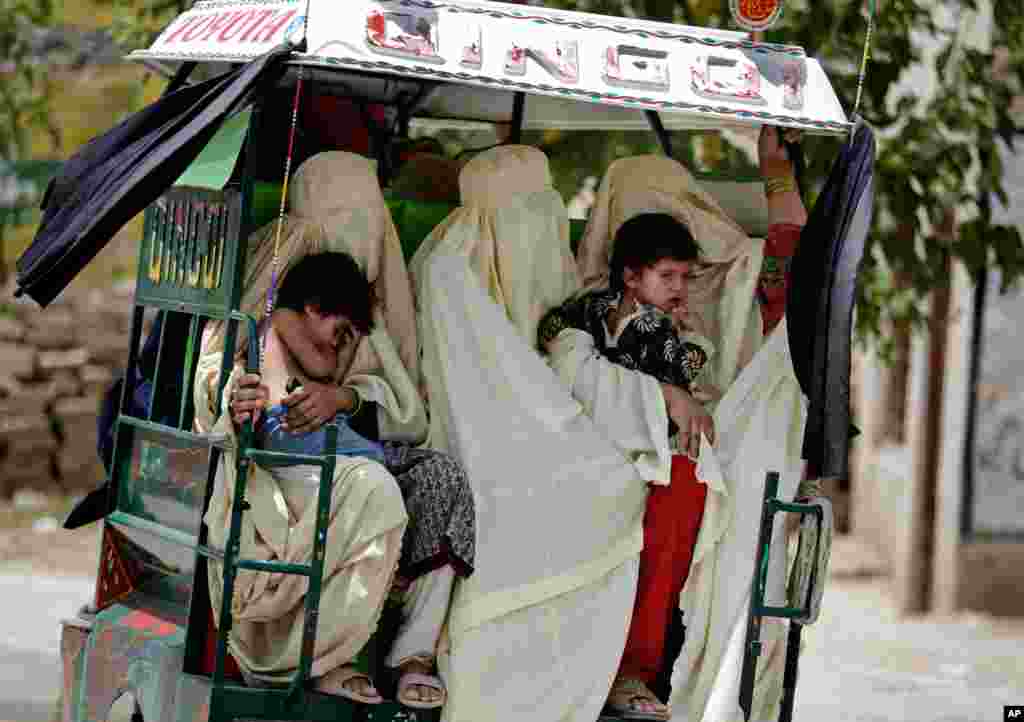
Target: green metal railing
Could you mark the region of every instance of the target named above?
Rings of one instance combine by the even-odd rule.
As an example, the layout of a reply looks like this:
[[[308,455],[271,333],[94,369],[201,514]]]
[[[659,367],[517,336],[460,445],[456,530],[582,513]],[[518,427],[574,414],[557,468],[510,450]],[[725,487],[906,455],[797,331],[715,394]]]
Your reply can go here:
[[[766,604],[765,599],[767,591],[772,533],[776,515],[780,513],[792,513],[800,515],[801,519],[808,516],[816,521],[817,533],[813,535],[813,541],[807,541],[801,531],[795,558],[800,558],[806,544],[814,544],[812,554],[816,559],[822,539],[821,532],[830,508],[823,500],[811,499],[806,503],[786,502],[777,499],[779,484],[779,472],[769,471],[766,476],[761,519],[752,583],[748,622],[740,684],[739,702],[746,720],[750,719],[757,665],[763,646],[760,637],[763,617],[789,619],[783,686],[783,695],[779,718],[781,722],[791,722],[797,678],[801,633],[806,620],[813,618],[810,601],[815,591],[815,585],[824,584],[823,573],[812,576],[809,589],[800,590],[800,599],[788,599],[785,607]]]
[[[223,565],[223,596],[219,611],[209,718],[213,722],[240,718],[336,720],[347,701],[308,692],[314,654],[337,445],[337,426],[328,425],[323,455],[291,455],[255,449],[252,421],[239,428],[235,449],[226,446],[226,439],[192,432],[193,385],[203,319],[221,321],[227,325],[216,408],[220,408],[226,382],[233,367],[239,322],[247,326],[246,372],[259,373],[258,327],[254,319],[238,312],[245,255],[243,193],[232,189],[220,191],[174,187],[146,210],[129,349],[129,368],[137,373],[144,316],[146,309],[188,315],[181,394],[172,410],[157,411],[152,399],[145,419],[128,414],[131,378],[119,410],[112,477],[112,506],[108,522],[155,533],[168,541],[193,547],[199,559],[212,560]],[[283,688],[250,688],[230,683],[225,672],[233,618],[231,610],[239,570],[301,575],[309,579],[299,665],[290,685]],[[251,464],[268,460],[317,466],[321,469],[312,557],[308,565],[243,558],[240,540],[243,515],[250,507],[246,494]],[[223,550],[210,547],[198,522],[208,499],[215,472],[226,450],[235,452],[236,481],[227,543]],[[177,476],[188,475],[198,488],[173,520],[166,512],[167,504],[152,505],[153,498],[174,498],[180,505],[182,480],[169,473],[166,467],[173,453],[204,454],[205,464],[188,458],[189,466]],[[153,388],[166,383],[168,324],[165,317],[157,343]],[[208,612],[190,610],[190,628]]]

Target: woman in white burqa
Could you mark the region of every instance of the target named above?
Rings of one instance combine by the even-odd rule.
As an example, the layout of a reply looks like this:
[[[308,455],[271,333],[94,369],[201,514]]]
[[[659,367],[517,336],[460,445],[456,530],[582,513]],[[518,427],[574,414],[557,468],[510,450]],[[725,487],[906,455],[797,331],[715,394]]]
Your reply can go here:
[[[454,452],[467,468],[477,499],[479,572],[456,586],[449,625],[447,721],[511,720],[524,715],[543,721],[591,722],[598,716],[616,673],[633,604],[646,481],[669,478],[668,409],[657,380],[604,361],[583,334],[566,333],[548,367],[534,351],[537,323],[547,310],[580,289],[577,272],[568,247],[565,208],[551,187],[545,156],[534,149],[512,146],[486,152],[466,165],[460,184],[464,204],[427,239],[410,266],[416,285],[425,378],[431,404],[431,443]],[[800,472],[799,454],[804,418],[799,388],[789,366],[784,325],[761,347],[760,318],[755,296],[763,245],[734,232],[728,240],[700,239],[709,266],[703,296],[705,328],[716,348],[715,383],[727,391],[715,410],[716,450],[703,441],[699,476],[710,491],[691,578],[684,593],[689,642],[674,676],[674,719],[725,722],[742,719],[738,707],[739,653],[765,469],[783,472],[782,494],[791,496]],[[726,216],[677,163],[671,167],[643,162],[608,171],[580,254],[591,287],[606,278],[609,241],[623,221],[643,211],[670,211],[686,223],[694,210]],[[755,700],[758,716],[773,705],[775,665],[763,663]]]
[[[662,156],[642,156],[615,161],[606,174],[577,255],[586,288],[607,288],[612,241],[620,225],[637,214],[654,211],[672,214],[691,231],[700,249],[700,268],[687,287],[688,322],[701,328],[716,349],[710,360],[712,384],[725,394],[706,403],[714,418],[715,445],[703,440],[695,476],[709,488],[690,573],[679,601],[686,627],[686,642],[673,671],[672,719],[708,722],[738,722],[744,718],[737,702],[750,587],[766,471],[780,471],[780,498],[792,499],[802,472],[801,452],[807,407],[791,366],[784,318],[786,266],[807,217],[794,184],[768,181],[768,239],[750,239],[680,163]],[[560,335],[551,362],[581,399],[606,393],[610,372],[591,362],[593,341],[586,333],[570,330]],[[782,658],[781,625],[769,620],[761,630],[765,645],[758,667],[750,720],[775,720],[781,692]],[[767,179],[793,173],[774,128],[766,128],[760,138],[761,170]],[[777,602],[781,597],[787,558],[782,527],[775,530],[768,595]],[[611,422],[599,413],[594,419],[603,425]]]
[[[356,455],[339,455],[336,461],[318,627],[312,672],[319,690],[370,703],[381,701],[368,675],[353,662],[374,631],[397,568],[412,582],[405,594],[403,622],[387,664],[404,670],[399,695],[414,706],[440,706],[445,692],[430,672],[455,575],[471,573],[473,561],[472,499],[468,487],[459,499],[459,482],[444,477],[449,468],[428,452],[386,443],[383,464]],[[355,344],[339,344],[332,378],[319,383],[304,379],[303,400],[288,413],[294,429],[313,430],[343,411],[353,419],[369,414],[382,442],[420,442],[427,432],[426,413],[414,381],[418,376],[417,347],[411,287],[396,233],[370,162],[351,153],[327,152],[312,157],[296,170],[289,191],[290,210],[279,229],[277,221],[256,232],[250,241],[241,309],[259,319],[274,275],[274,248],[277,241],[281,279],[300,258],[323,251],[348,253],[371,284],[376,298],[373,331],[356,337]],[[249,680],[273,683],[287,681],[297,668],[301,643],[305,581],[302,577],[243,570],[238,573],[233,600],[234,625],[229,640],[230,650]],[[252,508],[243,516],[241,557],[309,563],[315,519],[315,486],[295,478],[295,469],[252,467],[246,494]],[[197,427],[235,435],[231,416],[286,396],[290,345],[277,309],[260,326],[264,348],[261,378],[238,389],[242,368],[238,364],[228,381],[222,409],[213,409],[224,341],[224,324],[212,323],[205,329],[195,385]],[[229,451],[219,467],[206,521],[212,546],[223,548],[229,529],[235,462]],[[209,582],[214,609],[221,604],[221,565],[210,563]],[[246,335],[240,328],[239,351],[245,347]]]

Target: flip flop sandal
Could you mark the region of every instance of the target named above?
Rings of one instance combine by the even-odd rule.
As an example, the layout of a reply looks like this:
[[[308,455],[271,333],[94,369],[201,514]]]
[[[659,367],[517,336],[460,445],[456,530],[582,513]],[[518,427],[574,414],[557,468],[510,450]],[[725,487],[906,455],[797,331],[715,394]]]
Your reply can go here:
[[[350,665],[345,665],[327,673],[316,681],[316,690],[323,693],[342,697],[361,704],[372,705],[380,704],[385,700],[378,692],[375,696],[363,695],[346,688],[344,684],[354,679],[364,679],[377,689],[372,679],[368,674]]]
[[[613,685],[608,697],[605,708],[615,716],[623,720],[639,722],[665,722],[672,716],[668,709],[640,679],[617,679]],[[636,709],[637,704],[645,702],[665,708],[663,712],[644,712]]]
[[[442,707],[445,703],[447,695],[445,687],[438,677],[419,673],[409,672],[401,676],[398,684],[397,701],[404,706],[416,709],[434,709]],[[418,700],[407,699],[406,694],[413,685],[425,687],[439,691],[441,695],[439,699],[431,702],[426,702]]]

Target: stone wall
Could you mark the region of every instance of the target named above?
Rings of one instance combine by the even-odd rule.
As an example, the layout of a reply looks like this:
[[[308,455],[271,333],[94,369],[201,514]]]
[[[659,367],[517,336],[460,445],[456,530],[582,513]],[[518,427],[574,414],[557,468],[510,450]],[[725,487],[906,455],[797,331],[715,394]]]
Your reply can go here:
[[[10,288],[0,291],[0,497],[9,498],[15,491],[26,488],[48,493],[80,494],[102,483],[105,473],[96,453],[96,417],[102,395],[127,362],[133,286],[124,284],[105,290],[95,290],[59,299],[44,310],[31,301],[13,300]]]

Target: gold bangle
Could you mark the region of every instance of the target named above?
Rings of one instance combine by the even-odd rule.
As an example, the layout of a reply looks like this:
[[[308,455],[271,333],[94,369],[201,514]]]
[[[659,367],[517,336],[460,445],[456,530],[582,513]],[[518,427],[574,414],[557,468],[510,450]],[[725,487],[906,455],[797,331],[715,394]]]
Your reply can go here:
[[[356,389],[350,386],[343,386],[342,388],[350,392],[355,400],[352,409],[347,413],[351,417],[357,415],[363,407],[363,401]]]
[[[771,177],[764,179],[765,192],[766,196],[770,196],[782,193],[797,191],[797,186],[795,178],[791,175]]]
[[[824,495],[823,484],[821,479],[804,479],[799,482],[796,498],[807,498],[820,497]]]

